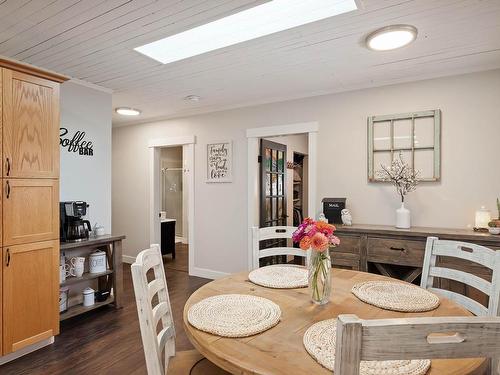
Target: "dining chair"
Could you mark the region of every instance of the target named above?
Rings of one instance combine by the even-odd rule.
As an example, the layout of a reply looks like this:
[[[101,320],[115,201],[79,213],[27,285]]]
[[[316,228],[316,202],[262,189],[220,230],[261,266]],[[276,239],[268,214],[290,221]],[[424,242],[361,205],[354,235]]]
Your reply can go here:
[[[305,259],[305,265],[308,266],[309,255],[309,251],[304,251],[299,248],[289,247],[273,247],[260,250],[260,242],[265,240],[282,239],[291,239],[293,232],[298,228],[290,226],[275,226],[273,227],[266,227],[262,228],[256,227],[252,227],[252,237],[253,259],[253,269],[259,268],[259,259],[272,256],[288,256],[286,255],[302,257]]]
[[[421,287],[441,295],[459,304],[477,316],[500,316],[500,251],[495,251],[486,247],[470,243],[446,240],[440,240],[436,237],[429,237],[427,240],[421,280]],[[469,273],[462,271],[439,266],[436,266],[438,256],[450,257],[457,258],[481,265],[493,271],[491,282]],[[448,290],[434,287],[434,277],[452,280],[465,284],[482,292],[489,297],[488,308],[470,298],[461,294]]]
[[[360,361],[373,361],[427,359],[480,358],[498,356],[500,352],[500,318],[496,317],[426,317],[393,319],[363,320],[354,315],[339,315],[337,321],[336,341],[334,371],[334,375],[360,375]],[[498,365],[494,370],[490,369],[489,375],[500,375]]]
[[[139,319],[141,334],[145,356],[148,375],[173,375],[177,374],[224,375],[229,374],[214,365],[195,350],[184,351],[176,353],[175,346],[175,330],[170,300],[166,280],[161,253],[159,245],[153,244],[150,248],[140,252],[131,267],[133,283]],[[148,281],[148,273],[152,269],[152,280]]]

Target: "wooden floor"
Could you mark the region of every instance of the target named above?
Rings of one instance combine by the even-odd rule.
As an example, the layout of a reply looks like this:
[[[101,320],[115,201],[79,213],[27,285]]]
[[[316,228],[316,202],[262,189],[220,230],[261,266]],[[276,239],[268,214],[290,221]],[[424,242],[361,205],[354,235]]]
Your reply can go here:
[[[5,375],[24,374],[28,375],[66,374],[76,375],[83,374],[111,374],[132,375],[146,374],[146,370],[129,265],[124,265],[124,307],[118,311],[111,307],[104,307],[81,316],[70,319],[61,324],[61,334],[57,336],[55,344],[6,364],[0,367],[0,374]],[[190,276],[185,272],[166,269],[167,278],[177,335],[176,342],[178,350],[193,349],[186,336],[182,324],[182,313],[185,302],[192,293],[210,280]]]
[[[185,272],[188,272],[188,244],[176,243],[175,247],[176,249],[176,258],[172,259],[171,255],[165,255],[164,260],[165,270],[173,270]]]

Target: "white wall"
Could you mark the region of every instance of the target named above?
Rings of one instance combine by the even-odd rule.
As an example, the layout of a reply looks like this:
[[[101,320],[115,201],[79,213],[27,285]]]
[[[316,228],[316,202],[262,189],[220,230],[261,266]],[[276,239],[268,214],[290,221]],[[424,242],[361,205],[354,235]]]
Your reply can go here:
[[[70,81],[61,85],[61,126],[70,130],[64,138],[71,138],[76,131],[85,131],[85,140],[93,142],[93,156],[84,156],[77,153],[68,152],[67,148],[60,147],[60,154],[61,158],[60,165],[60,201],[81,200],[86,201],[90,205],[87,216],[93,226],[97,222],[105,227],[106,233],[111,233],[111,121],[112,113],[111,94],[76,83]]]
[[[355,222],[394,225],[394,211],[400,202],[391,187],[367,182],[366,120],[368,116],[440,108],[442,112],[442,182],[423,184],[407,198],[414,226],[463,227],[473,223],[474,210],[483,204],[493,209],[496,196],[500,195],[500,176],[497,165],[500,134],[500,70],[417,82],[226,111],[205,115],[113,129],[113,224],[116,232],[127,234],[128,239],[124,245],[124,253],[132,256],[149,244],[148,139],[168,136],[197,135],[195,162],[195,206],[196,242],[195,267],[225,272],[236,272],[247,268],[246,177],[246,147],[245,128],[317,121],[320,127],[318,141],[318,208],[323,197],[346,197]],[[206,143],[211,141],[232,138],[234,150],[234,183],[224,184],[205,184]]]

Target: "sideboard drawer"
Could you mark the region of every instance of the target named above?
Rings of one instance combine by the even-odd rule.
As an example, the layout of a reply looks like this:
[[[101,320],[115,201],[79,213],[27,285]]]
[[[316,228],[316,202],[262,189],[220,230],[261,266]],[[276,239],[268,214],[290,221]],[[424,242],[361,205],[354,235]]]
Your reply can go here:
[[[335,253],[339,252],[344,253],[349,253],[360,254],[361,250],[361,237],[357,236],[345,235],[340,235],[339,237],[340,241],[340,245],[331,249],[331,252]]]
[[[331,256],[332,267],[337,268],[349,269],[354,270],[360,270],[360,259],[359,255],[354,254],[350,253],[333,253]]]
[[[425,242],[408,240],[403,240],[386,238],[368,238],[367,255],[367,260],[373,262],[411,266],[418,267],[422,267],[425,251]]]

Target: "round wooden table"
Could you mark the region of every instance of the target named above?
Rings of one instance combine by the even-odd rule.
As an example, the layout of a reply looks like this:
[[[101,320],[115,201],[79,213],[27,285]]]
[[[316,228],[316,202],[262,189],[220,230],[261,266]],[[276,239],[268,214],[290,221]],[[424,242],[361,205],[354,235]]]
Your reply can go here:
[[[309,375],[332,374],[320,365],[305,351],[302,340],[303,335],[309,326],[318,321],[334,318],[340,314],[354,314],[363,319],[393,318],[427,316],[469,316],[469,312],[449,300],[442,298],[440,306],[435,310],[423,313],[403,313],[384,310],[367,304],[359,300],[350,292],[353,285],[359,282],[370,280],[388,280],[389,278],[378,275],[335,268],[332,272],[332,287],[331,302],[320,307],[311,302],[307,288],[295,289],[270,289],[253,284],[248,279],[248,272],[235,274],[206,284],[191,295],[184,308],[184,327],[188,337],[192,343],[203,355],[223,369],[235,374],[305,374]],[[270,299],[280,306],[282,313],[281,322],[276,326],[260,334],[244,338],[224,338],[200,331],[190,325],[187,320],[187,312],[190,306],[205,298],[216,295],[234,293],[256,295]],[[431,368],[426,375],[438,375],[481,374],[486,370],[486,359],[479,359],[433,360]]]

